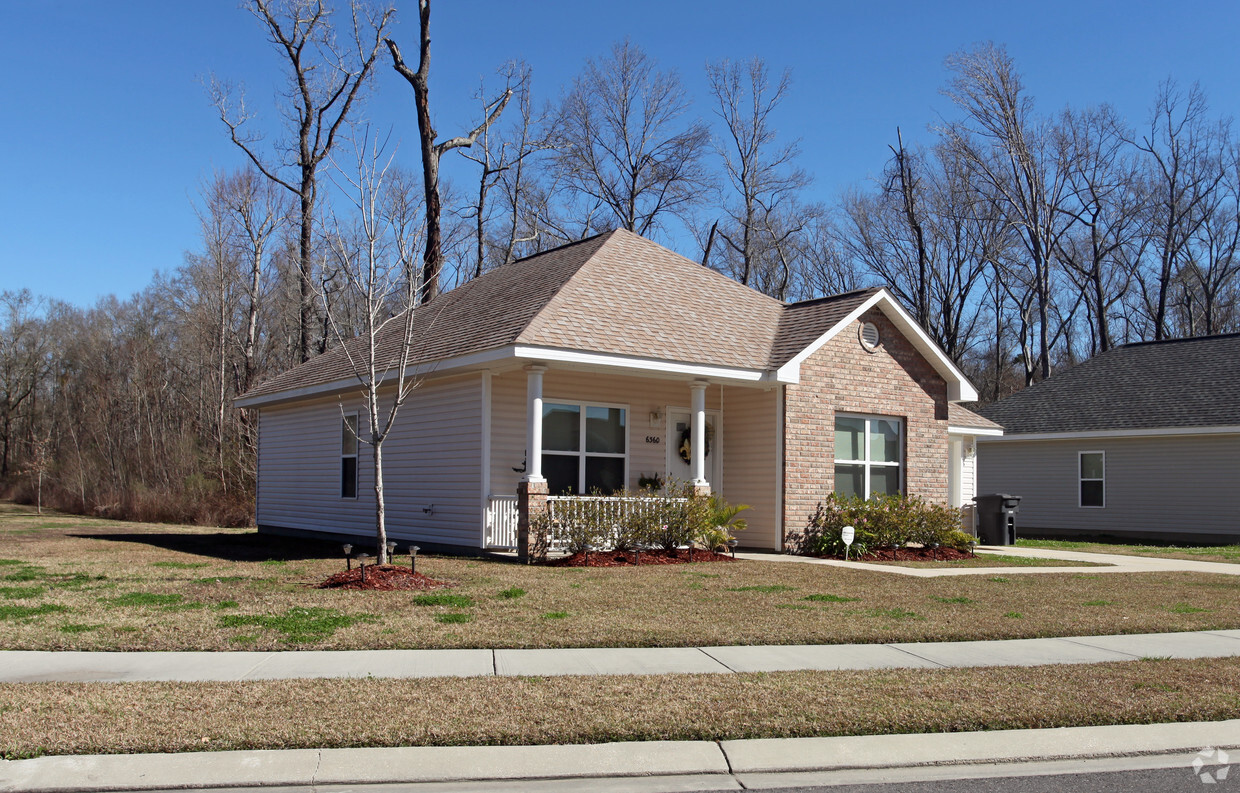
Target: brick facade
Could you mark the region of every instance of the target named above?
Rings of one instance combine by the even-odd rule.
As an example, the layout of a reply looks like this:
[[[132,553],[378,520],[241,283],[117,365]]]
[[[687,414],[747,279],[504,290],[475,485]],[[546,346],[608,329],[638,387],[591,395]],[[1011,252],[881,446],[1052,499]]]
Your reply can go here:
[[[948,470],[948,406],[946,382],[877,307],[844,329],[801,364],[800,384],[786,386],[784,414],[784,533],[800,531],[820,500],[834,490],[834,419],[837,412],[901,418],[904,425],[904,493],[946,503],[949,497]],[[875,351],[867,351],[858,340],[859,323],[869,321],[879,328],[881,343]]]

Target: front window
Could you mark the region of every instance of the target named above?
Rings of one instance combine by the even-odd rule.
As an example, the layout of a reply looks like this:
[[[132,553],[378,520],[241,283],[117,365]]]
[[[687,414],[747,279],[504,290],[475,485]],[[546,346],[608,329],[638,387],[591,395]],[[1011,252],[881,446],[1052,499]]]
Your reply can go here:
[[[601,493],[608,494],[624,489],[627,478],[627,411],[626,407],[583,403],[547,403],[543,407],[542,469],[552,495]]]
[[[902,423],[899,419],[855,416],[837,416],[835,424],[835,493],[843,498],[855,496],[867,498],[871,495],[897,495],[901,493]]]
[[[342,498],[357,498],[358,422],[358,417],[356,413],[343,416],[341,428],[341,479],[340,494]]]
[[[1105,507],[1105,453],[1101,451],[1079,452],[1079,503],[1081,507]]]

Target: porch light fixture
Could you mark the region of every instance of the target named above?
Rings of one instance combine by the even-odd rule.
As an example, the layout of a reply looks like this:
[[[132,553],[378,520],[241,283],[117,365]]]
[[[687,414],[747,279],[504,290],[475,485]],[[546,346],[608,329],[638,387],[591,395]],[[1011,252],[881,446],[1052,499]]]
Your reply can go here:
[[[351,555],[353,548],[352,544],[343,544],[342,548],[346,561],[347,570],[351,570]]]
[[[409,552],[411,559],[411,572],[416,574],[416,558],[417,554],[420,549],[418,545],[409,545]]]
[[[658,428],[662,426],[662,421],[663,417],[661,412],[657,410],[650,412],[649,417],[650,428]]]

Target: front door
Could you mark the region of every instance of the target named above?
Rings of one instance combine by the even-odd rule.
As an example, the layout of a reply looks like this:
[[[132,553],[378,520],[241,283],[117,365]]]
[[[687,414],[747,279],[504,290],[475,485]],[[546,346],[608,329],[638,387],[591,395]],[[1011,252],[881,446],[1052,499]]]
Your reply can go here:
[[[669,478],[685,483],[691,482],[693,476],[689,444],[692,413],[688,409],[668,408],[667,454],[666,469]],[[719,411],[706,410],[707,442],[704,464],[704,475],[711,486],[712,492],[722,492],[721,443],[721,435],[718,431],[721,425]]]

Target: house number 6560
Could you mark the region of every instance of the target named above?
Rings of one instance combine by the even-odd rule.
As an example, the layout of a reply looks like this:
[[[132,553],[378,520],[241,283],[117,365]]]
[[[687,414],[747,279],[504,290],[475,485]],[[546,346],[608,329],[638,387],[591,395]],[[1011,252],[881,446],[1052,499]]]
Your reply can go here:
[[[661,438],[662,437],[658,436],[649,435],[645,437],[645,442],[649,444],[657,444],[661,443]]]

